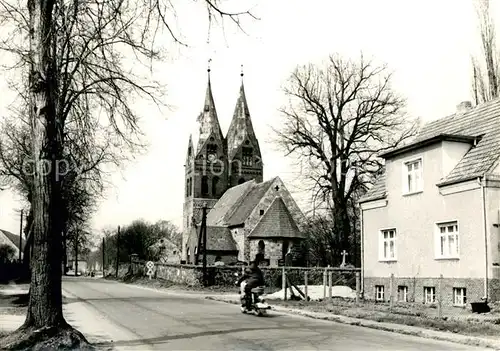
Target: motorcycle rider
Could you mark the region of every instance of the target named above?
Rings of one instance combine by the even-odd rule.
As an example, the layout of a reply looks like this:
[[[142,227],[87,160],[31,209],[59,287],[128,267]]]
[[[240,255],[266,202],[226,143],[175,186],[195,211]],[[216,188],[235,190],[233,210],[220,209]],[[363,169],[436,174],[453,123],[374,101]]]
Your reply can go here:
[[[251,297],[245,299],[247,308],[250,308],[252,303],[252,298],[251,290],[256,287],[264,285],[264,277],[262,272],[258,266],[262,259],[262,254],[258,253],[255,257],[254,261],[251,262],[250,266],[247,267],[242,277],[238,280],[237,285],[239,286],[242,282],[246,280],[246,284],[244,290],[246,297]]]

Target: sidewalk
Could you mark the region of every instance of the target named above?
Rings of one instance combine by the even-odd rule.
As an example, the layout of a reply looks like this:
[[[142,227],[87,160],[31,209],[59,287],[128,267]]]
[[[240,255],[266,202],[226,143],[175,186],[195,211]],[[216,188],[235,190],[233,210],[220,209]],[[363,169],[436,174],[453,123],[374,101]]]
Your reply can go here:
[[[315,312],[292,308],[277,306],[273,306],[270,299],[272,310],[282,313],[301,316],[310,318],[326,320],[346,324],[399,333],[402,334],[416,336],[438,340],[483,347],[491,348],[496,350],[500,350],[500,342],[499,340],[482,337],[467,336],[448,332],[443,332],[417,327],[390,323],[378,322],[364,319],[360,319],[325,313]],[[239,304],[239,295],[235,294],[231,295],[213,295],[206,295],[206,299],[233,304]]]
[[[63,296],[74,301],[63,304],[63,310],[64,316],[67,322],[84,334],[88,341],[101,350],[143,350],[148,349],[143,346],[115,346],[112,342],[134,340],[135,336],[112,323],[104,317],[90,305],[82,301],[78,301],[78,298],[63,290]],[[17,330],[24,322],[26,317],[25,314],[20,315],[4,314],[0,314],[0,331],[8,333]],[[28,289],[19,288],[18,286],[13,285],[1,290],[3,294],[9,295],[14,294],[27,293]]]

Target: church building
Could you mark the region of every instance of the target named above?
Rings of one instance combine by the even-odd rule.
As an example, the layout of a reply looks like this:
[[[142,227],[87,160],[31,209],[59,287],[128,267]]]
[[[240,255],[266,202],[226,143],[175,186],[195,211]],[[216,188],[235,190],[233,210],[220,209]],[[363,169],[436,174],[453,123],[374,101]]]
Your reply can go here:
[[[182,262],[194,264],[198,254],[200,259],[202,252],[197,250],[201,246],[200,233],[203,206],[207,208],[207,249],[208,265],[217,259],[229,264],[239,261],[250,262],[257,253],[262,253],[269,265],[277,265],[294,245],[305,237],[299,227],[305,222],[303,214],[279,177],[263,182],[263,162],[258,140],[253,128],[244,88],[243,75],[238,98],[231,123],[225,137],[222,132],[215,107],[210,79],[210,69],[208,69],[208,83],[203,109],[198,118],[199,136],[196,147],[190,135],[185,166],[185,195],[183,218]]]

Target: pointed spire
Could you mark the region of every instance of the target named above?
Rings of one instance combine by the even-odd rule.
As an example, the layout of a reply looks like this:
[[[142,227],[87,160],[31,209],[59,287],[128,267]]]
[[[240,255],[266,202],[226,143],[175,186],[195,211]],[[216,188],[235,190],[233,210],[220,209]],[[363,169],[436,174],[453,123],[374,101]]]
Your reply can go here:
[[[247,140],[252,144],[249,146],[253,146],[260,155],[260,151],[257,139],[254,132],[249,110],[244,89],[243,75],[243,65],[241,65],[241,83],[239,95],[234,111],[233,118],[230,125],[227,136],[227,143],[229,159],[232,159],[242,144]]]
[[[197,120],[199,124],[199,138],[197,148],[197,153],[199,153],[205,144],[207,140],[211,135],[215,138],[221,140],[223,139],[222,133],[218,119],[213,96],[211,86],[210,74],[211,70],[210,65],[211,59],[209,59],[207,73],[208,71],[208,81],[204,105],[203,111],[200,114]]]

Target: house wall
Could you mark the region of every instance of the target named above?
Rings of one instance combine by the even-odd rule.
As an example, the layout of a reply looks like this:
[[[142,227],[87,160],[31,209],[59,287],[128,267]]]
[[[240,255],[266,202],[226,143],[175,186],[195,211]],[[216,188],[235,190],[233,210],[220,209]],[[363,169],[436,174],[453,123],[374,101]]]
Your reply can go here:
[[[460,284],[467,288],[467,294],[475,300],[484,296],[485,262],[485,242],[484,238],[481,189],[477,180],[439,188],[435,185],[442,179],[443,175],[466,150],[463,146],[450,143],[441,148],[439,144],[386,161],[388,195],[386,207],[383,200],[378,202],[382,207],[366,209],[377,202],[363,203],[363,269],[365,298],[374,298],[375,285],[384,282],[387,292],[390,275],[407,280],[417,279],[416,299],[420,298],[425,284],[431,284],[437,288],[438,280],[441,273],[446,281],[441,282],[452,290],[452,284]],[[458,220],[459,232],[459,259],[435,259],[435,241],[436,223]],[[402,194],[403,186],[403,163],[418,156],[423,157],[423,192],[406,196]],[[396,228],[396,260],[389,262],[379,261],[380,230]],[[490,219],[493,212],[498,210],[498,190],[487,190],[487,214]],[[494,245],[496,258],[498,261],[498,233],[493,233],[491,224],[488,219],[488,246]],[[490,265],[489,274],[491,278],[493,270]]]

